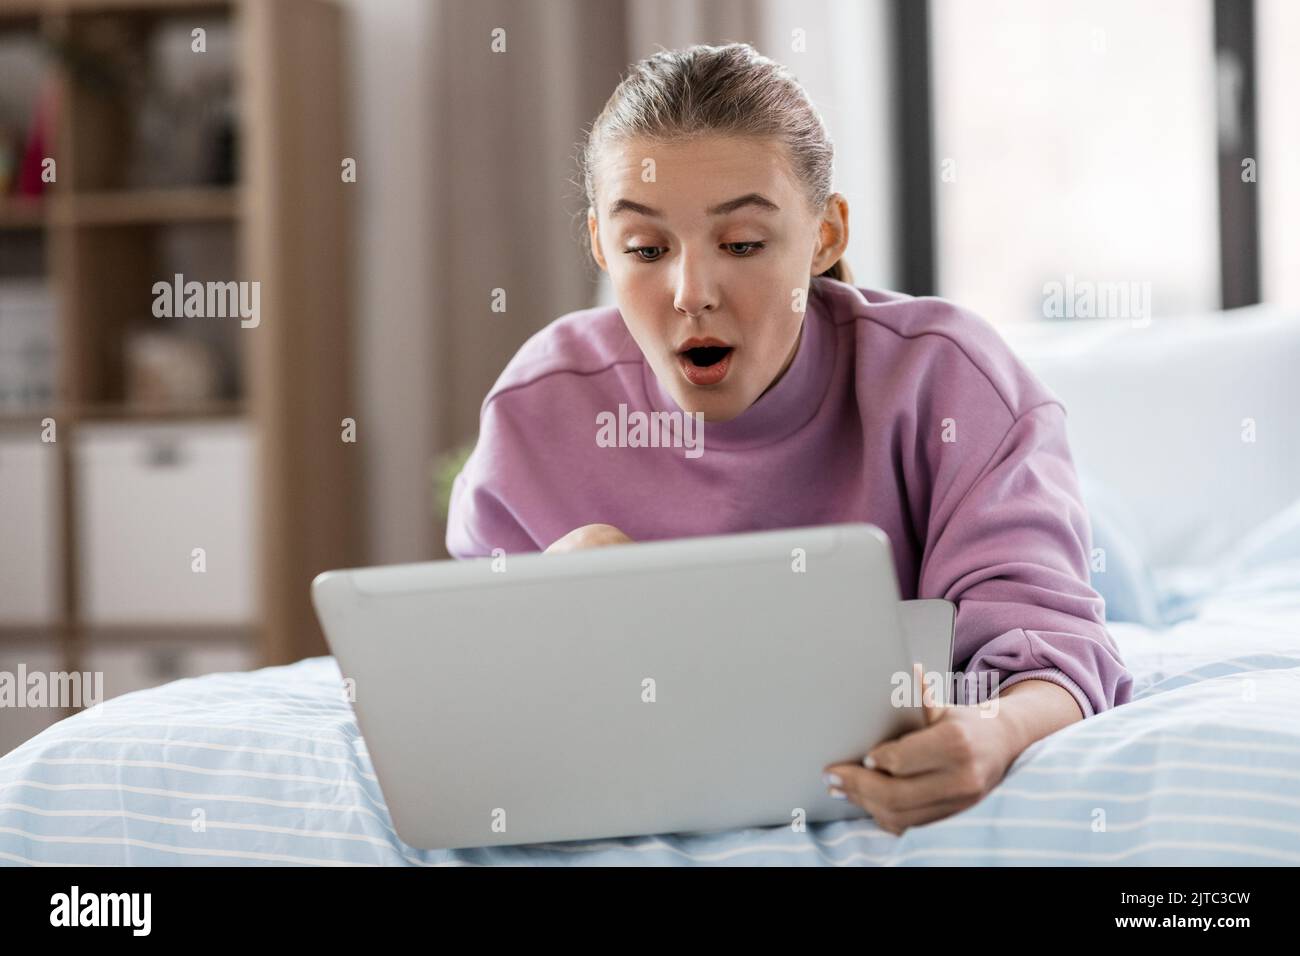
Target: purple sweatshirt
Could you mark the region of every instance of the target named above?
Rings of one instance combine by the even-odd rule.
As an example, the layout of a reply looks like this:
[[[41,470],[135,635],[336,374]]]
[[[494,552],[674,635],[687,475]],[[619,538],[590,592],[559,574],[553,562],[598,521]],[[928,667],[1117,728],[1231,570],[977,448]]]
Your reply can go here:
[[[1017,359],[989,322],[945,300],[872,290],[818,276],[812,281],[799,349],[784,376],[743,413],[726,423],[705,422],[700,436],[683,427],[677,447],[650,446],[635,424],[654,412],[675,412],[682,426],[693,426],[659,382],[613,306],[565,314],[532,337],[512,359],[483,403],[478,444],[453,486],[446,541],[455,558],[541,550],[578,526],[605,522],[639,541],[848,522],[871,522],[888,533],[902,598],[944,598],[957,604],[953,667],[1006,688],[1024,679],[1045,679],[1070,690],[1086,717],[1130,700],[1133,681],[1104,625],[1104,601],[1089,585],[1090,526],[1066,438],[1063,404]],[[606,447],[621,434],[624,447]]]

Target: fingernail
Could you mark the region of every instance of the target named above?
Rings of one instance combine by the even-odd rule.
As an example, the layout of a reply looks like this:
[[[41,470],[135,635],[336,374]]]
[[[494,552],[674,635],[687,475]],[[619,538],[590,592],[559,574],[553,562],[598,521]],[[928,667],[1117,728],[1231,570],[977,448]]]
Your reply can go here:
[[[838,774],[832,773],[827,773],[823,775],[823,780],[826,785],[832,787],[836,787],[842,785],[842,779]]]
[[[829,795],[834,799],[838,799],[840,800],[847,799],[845,792],[839,789],[833,788],[829,791]]]
[[[871,755],[868,755],[863,758],[862,765],[868,769],[876,769],[876,763]]]

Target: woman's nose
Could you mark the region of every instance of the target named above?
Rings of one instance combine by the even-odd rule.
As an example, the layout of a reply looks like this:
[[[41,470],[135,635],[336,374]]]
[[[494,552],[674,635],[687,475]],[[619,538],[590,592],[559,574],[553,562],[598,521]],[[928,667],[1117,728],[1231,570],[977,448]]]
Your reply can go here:
[[[713,280],[708,271],[708,266],[697,258],[685,254],[680,257],[676,277],[676,285],[674,305],[677,310],[689,316],[694,316],[714,309],[717,303]]]

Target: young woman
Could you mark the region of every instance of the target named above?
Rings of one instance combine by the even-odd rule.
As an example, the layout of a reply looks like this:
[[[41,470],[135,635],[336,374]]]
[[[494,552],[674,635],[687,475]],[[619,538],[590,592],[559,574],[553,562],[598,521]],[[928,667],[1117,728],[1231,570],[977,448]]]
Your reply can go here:
[[[1063,726],[1129,700],[1132,682],[1104,625],[1103,600],[1089,585],[1090,531],[1067,441],[1063,405],[1017,360],[988,322],[948,301],[856,287],[841,257],[849,238],[847,202],[831,190],[832,147],[817,111],[790,72],[743,43],[659,53],[634,66],[591,127],[582,159],[591,254],[610,279],[619,306],[564,315],[527,341],[483,403],[478,445],[453,486],[447,545],[454,557],[591,547],[634,541],[855,521],[877,524],[890,538],[903,598],[941,597],[957,603],[954,666],[1001,684],[994,717],[973,706],[926,707],[927,726],[875,748],[862,765],[829,765],[824,778],[833,795],[857,802],[890,832],[950,815],[982,799],[1026,746]],[[698,449],[633,439],[611,448],[612,418],[647,420],[655,413],[682,416],[703,421]]]

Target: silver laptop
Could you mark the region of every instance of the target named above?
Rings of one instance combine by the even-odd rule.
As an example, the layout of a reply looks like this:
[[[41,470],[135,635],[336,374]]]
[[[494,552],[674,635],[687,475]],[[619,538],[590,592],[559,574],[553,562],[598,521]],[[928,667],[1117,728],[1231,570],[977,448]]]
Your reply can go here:
[[[828,797],[821,773],[828,763],[859,760],[875,744],[921,726],[920,711],[890,698],[918,654],[929,670],[951,667],[952,605],[946,601],[900,602],[888,539],[873,525],[853,524],[620,545],[563,554],[528,554],[325,572],[312,583],[313,604],[341,670],[396,830],[403,842],[418,848],[457,848],[814,822],[864,815],[855,805]]]

